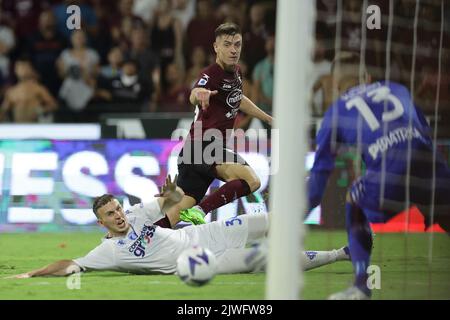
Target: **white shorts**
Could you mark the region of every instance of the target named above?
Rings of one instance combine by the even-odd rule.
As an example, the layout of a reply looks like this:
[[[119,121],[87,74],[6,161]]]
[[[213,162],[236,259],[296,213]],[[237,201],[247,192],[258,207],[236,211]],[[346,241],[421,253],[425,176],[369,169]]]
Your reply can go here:
[[[222,221],[217,221],[201,225],[184,227],[183,229],[191,240],[192,245],[198,245],[209,249],[217,256],[223,254],[225,250],[233,248],[243,248],[246,246],[249,232],[248,231],[248,215],[241,215]]]

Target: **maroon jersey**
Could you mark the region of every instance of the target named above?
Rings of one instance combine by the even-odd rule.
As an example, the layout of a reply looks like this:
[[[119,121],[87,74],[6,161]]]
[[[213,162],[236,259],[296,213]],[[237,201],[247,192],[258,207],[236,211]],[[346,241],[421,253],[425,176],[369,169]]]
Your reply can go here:
[[[233,128],[235,119],[238,113],[243,94],[242,91],[242,80],[240,67],[236,65],[235,72],[224,71],[216,62],[203,70],[200,75],[200,79],[196,83],[195,87],[205,88],[212,91],[217,90],[218,94],[210,97],[209,105],[204,111],[199,104],[196,108],[196,116],[189,133],[192,140],[201,140],[205,131],[213,128],[221,131],[223,138],[226,138],[226,130]],[[194,132],[194,127],[198,122],[202,122],[201,137],[199,129]]]

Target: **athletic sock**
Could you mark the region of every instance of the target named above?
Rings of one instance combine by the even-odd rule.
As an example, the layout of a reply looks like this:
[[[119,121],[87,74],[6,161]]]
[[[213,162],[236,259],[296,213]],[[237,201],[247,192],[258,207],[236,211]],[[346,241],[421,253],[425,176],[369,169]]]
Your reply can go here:
[[[171,228],[171,224],[170,221],[166,215],[165,217],[161,219],[154,223],[154,224],[159,226],[163,228]]]
[[[233,180],[226,183],[221,187],[213,193],[200,202],[198,206],[206,213],[225,205],[243,196],[249,195],[251,193],[251,189],[246,181],[242,179]]]
[[[351,260],[350,257],[350,252],[348,246],[335,250],[337,255],[336,257],[336,261],[347,261]]]
[[[336,249],[331,251],[306,251],[302,252],[301,256],[301,261],[303,268],[305,271],[320,267],[337,261],[338,253]]]
[[[348,248],[349,246],[350,255],[354,269],[355,275],[355,281],[354,285],[357,287],[370,297],[371,294],[370,289],[368,289],[367,284],[368,275],[367,274],[367,267],[369,266],[372,247],[372,233],[367,219],[361,209],[356,206],[346,203],[346,226],[349,243]]]

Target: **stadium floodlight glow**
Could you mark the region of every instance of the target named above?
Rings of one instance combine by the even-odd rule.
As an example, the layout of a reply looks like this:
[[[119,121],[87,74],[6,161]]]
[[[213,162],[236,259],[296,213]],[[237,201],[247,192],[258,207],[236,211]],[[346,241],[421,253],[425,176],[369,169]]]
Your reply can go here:
[[[273,153],[278,164],[278,171],[271,181],[271,223],[269,235],[269,248],[266,287],[266,299],[299,299],[302,286],[301,268],[299,254],[302,248],[303,213],[306,208],[305,185],[306,172],[304,168],[307,151],[307,132],[309,125],[308,97],[310,89],[308,79],[312,64],[311,59],[314,34],[315,8],[315,1],[301,1],[279,0],[277,4],[277,10],[274,101],[274,110],[275,126],[279,131],[279,139],[273,139]],[[294,141],[295,145],[286,142]]]

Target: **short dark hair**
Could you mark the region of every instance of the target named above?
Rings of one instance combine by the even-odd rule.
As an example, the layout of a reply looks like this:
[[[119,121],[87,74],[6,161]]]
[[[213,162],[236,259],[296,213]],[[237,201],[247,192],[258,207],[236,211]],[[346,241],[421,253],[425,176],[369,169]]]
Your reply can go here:
[[[97,218],[99,218],[98,213],[98,209],[102,207],[111,201],[115,199],[115,197],[111,194],[105,194],[96,198],[95,199],[93,205],[93,211]]]
[[[127,64],[133,64],[138,70],[139,66],[139,62],[135,59],[131,58],[129,58],[125,59],[122,63],[122,67],[123,66]]]
[[[27,63],[32,65],[32,61],[30,56],[28,55],[22,55],[18,57],[15,62],[17,63],[18,62],[23,63]]]
[[[218,26],[215,30],[215,38],[219,37],[223,35],[229,35],[233,36],[237,34],[242,34],[240,27],[236,24],[231,22],[227,22]]]

